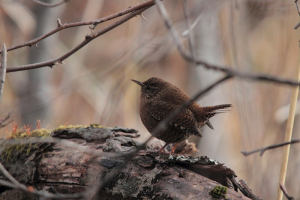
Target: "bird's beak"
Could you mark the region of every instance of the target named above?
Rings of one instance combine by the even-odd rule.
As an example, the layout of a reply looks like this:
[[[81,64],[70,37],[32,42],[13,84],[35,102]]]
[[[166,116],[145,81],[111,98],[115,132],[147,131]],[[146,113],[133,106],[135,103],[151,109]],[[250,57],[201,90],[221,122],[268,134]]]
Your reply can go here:
[[[143,83],[139,81],[132,79],[131,80],[142,87],[143,85]]]

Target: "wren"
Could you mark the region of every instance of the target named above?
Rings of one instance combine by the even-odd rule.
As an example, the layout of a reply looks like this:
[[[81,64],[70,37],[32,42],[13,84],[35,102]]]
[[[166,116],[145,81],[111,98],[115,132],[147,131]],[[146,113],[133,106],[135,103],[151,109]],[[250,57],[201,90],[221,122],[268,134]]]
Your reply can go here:
[[[131,80],[141,86],[140,107],[140,115],[142,122],[149,132],[151,133],[160,122],[190,98],[184,91],[170,83],[155,77],[153,77],[143,82],[131,79]],[[195,102],[193,102],[186,108],[169,123],[166,130],[162,132],[158,132],[155,137],[167,143],[158,152],[162,152],[167,145],[171,143],[175,144],[170,153],[173,154],[178,143],[188,138],[189,136],[194,135],[201,137],[202,135],[200,128],[205,125],[213,129],[213,127],[209,120],[212,117],[219,113],[218,110],[224,109],[233,106],[230,104],[225,104],[213,106],[202,107]]]

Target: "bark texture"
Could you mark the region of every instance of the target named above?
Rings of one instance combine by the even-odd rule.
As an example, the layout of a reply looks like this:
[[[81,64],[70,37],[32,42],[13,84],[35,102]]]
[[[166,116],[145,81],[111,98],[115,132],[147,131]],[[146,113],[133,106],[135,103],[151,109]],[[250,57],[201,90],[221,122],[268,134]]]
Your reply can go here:
[[[253,194],[244,181],[238,179],[234,171],[215,161],[206,157],[189,157],[181,155],[175,155],[161,154],[153,152],[148,152],[144,150],[140,152],[129,161],[127,165],[95,196],[90,199],[211,199],[215,198],[226,199],[260,199]],[[88,188],[105,179],[111,173],[115,173],[117,167],[125,161],[125,156],[113,157],[97,156],[72,147],[67,147],[62,144],[53,144],[45,143],[32,145],[30,151],[26,150],[27,146],[21,150],[17,148],[8,155],[6,151],[2,152],[1,162],[11,174],[21,183],[35,188],[39,190],[44,190],[55,193],[75,193],[84,191]],[[133,139],[139,136],[134,129],[117,128],[107,128],[96,126],[91,126],[87,127],[76,127],[60,128],[53,131],[50,136],[61,138],[72,141],[82,146],[88,146],[96,152],[115,152],[126,153],[135,149],[140,144]],[[37,196],[15,189],[10,189],[6,187],[0,186],[0,199],[35,199]],[[225,194],[217,194],[216,185],[229,187]],[[7,180],[1,172],[0,178]],[[239,190],[243,192],[237,192]]]

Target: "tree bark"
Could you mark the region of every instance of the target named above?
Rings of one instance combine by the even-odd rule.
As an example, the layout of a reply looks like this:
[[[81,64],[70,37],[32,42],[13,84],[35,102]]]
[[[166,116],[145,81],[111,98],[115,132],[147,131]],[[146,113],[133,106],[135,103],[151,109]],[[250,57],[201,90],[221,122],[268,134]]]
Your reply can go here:
[[[45,143],[28,145],[22,148],[12,147],[13,151],[6,150],[2,153],[1,162],[13,177],[26,186],[31,186],[39,190],[44,190],[54,193],[72,194],[85,191],[85,190],[106,179],[109,174],[116,173],[114,177],[97,195],[89,199],[211,199],[218,196],[215,192],[210,192],[217,186],[224,186],[228,187],[226,194],[219,194],[219,199],[251,199],[258,199],[247,186],[244,181],[238,179],[234,171],[215,161],[206,157],[195,157],[179,155],[171,155],[163,153],[152,152],[143,150],[136,154],[121,171],[117,172],[116,168],[126,160],[124,155],[119,157],[97,156],[94,154],[84,152],[78,148],[67,147],[61,143]],[[134,129],[117,128],[106,128],[92,125],[88,127],[67,127],[54,130],[51,134],[51,136],[74,142],[81,146],[87,146],[92,149],[97,153],[110,152],[127,153],[135,149],[140,144],[133,139],[139,136]],[[32,194],[15,189],[0,186],[0,199],[34,199],[37,197]],[[0,179],[7,179],[1,172]],[[237,192],[239,188],[244,194]],[[6,139],[2,144],[10,140]]]

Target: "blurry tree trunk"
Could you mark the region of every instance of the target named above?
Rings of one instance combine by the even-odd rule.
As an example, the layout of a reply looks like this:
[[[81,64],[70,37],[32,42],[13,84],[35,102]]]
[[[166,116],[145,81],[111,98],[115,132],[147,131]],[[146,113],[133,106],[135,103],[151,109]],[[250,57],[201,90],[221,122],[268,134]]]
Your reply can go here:
[[[30,70],[26,71],[28,77],[25,83],[21,85],[18,89],[18,93],[20,101],[19,103],[21,110],[22,123],[34,127],[36,124],[36,120],[49,121],[47,120],[51,115],[49,108],[53,107],[49,105],[53,96],[51,93],[51,85],[52,71],[49,67],[48,69],[38,69]],[[56,26],[56,22],[52,19],[56,19],[57,13],[63,10],[64,6],[62,6],[51,9],[47,7],[36,4],[35,6],[34,13],[38,24],[35,30],[33,38],[39,37],[47,32]],[[29,57],[29,63],[36,63],[52,59],[51,50],[51,45],[55,45],[56,41],[54,35],[40,42],[35,46],[31,46]]]

